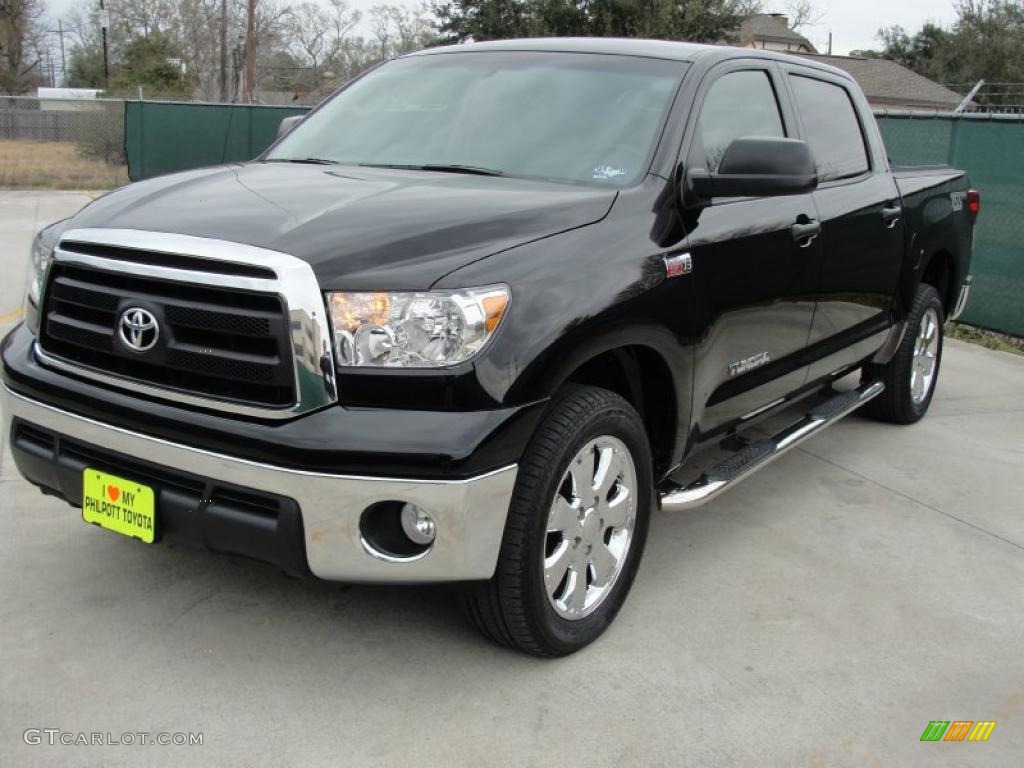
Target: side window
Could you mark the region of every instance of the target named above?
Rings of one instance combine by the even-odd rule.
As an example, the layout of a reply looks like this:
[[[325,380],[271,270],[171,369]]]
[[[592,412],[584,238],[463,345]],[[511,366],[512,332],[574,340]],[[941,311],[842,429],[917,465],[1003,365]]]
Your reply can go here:
[[[797,104],[807,135],[807,140],[818,165],[819,181],[826,181],[856,176],[866,172],[869,168],[868,156],[864,136],[848,91],[843,87],[816,79],[796,75],[792,75],[791,80]]]
[[[715,81],[705,96],[698,122],[694,150],[696,155],[690,158],[695,163],[706,163],[707,171],[716,171],[728,147],[735,139],[743,137],[784,137],[785,133],[775,93],[767,72],[759,70],[730,72]]]

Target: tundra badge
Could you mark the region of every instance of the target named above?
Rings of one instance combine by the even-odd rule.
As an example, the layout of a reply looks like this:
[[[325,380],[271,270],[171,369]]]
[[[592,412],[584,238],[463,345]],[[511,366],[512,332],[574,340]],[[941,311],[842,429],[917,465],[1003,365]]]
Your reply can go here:
[[[745,373],[768,363],[771,359],[768,352],[761,352],[752,356],[729,364],[728,371],[730,377]]]

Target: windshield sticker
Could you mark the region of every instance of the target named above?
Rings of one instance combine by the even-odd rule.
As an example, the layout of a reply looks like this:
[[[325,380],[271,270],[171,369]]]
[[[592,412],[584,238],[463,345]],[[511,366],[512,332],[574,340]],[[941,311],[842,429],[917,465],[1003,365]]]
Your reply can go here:
[[[615,178],[626,175],[626,169],[615,167],[608,165],[602,165],[597,167],[593,171],[592,178],[596,180],[606,180]]]

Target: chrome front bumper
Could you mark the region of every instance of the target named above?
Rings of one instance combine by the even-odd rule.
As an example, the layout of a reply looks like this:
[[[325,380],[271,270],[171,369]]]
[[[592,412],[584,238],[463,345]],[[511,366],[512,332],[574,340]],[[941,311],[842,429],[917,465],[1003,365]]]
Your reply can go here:
[[[399,582],[435,582],[490,579],[494,571],[518,468],[514,465],[466,480],[418,480],[339,475],[295,470],[209,452],[102,423],[30,399],[1,386],[5,434],[9,435],[14,418],[105,449],[185,472],[293,499],[300,506],[308,567],[315,576],[329,580],[374,583]],[[430,512],[437,525],[436,538],[428,552],[414,559],[398,560],[377,554],[361,540],[359,524],[361,514],[370,504],[387,500],[409,501]]]

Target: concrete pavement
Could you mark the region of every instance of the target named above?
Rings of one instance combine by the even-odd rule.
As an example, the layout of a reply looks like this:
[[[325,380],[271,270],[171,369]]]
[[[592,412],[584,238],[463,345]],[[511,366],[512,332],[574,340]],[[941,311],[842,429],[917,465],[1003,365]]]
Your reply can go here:
[[[82,523],[79,513],[22,482],[4,451],[0,478],[0,765],[547,766],[1016,766],[1024,761],[1024,358],[949,341],[932,413],[919,425],[900,429],[853,415],[698,512],[656,515],[636,585],[614,627],[596,644],[569,659],[541,662],[486,644],[463,622],[443,589],[358,587],[291,580],[267,568],[169,544],[148,547]],[[0,313],[7,328],[21,300],[26,257],[33,230],[88,201],[74,194],[0,192]],[[203,732],[203,746],[26,746],[21,735],[27,728],[57,728],[69,732]],[[920,743],[930,720],[994,720],[999,722],[987,743]]]

